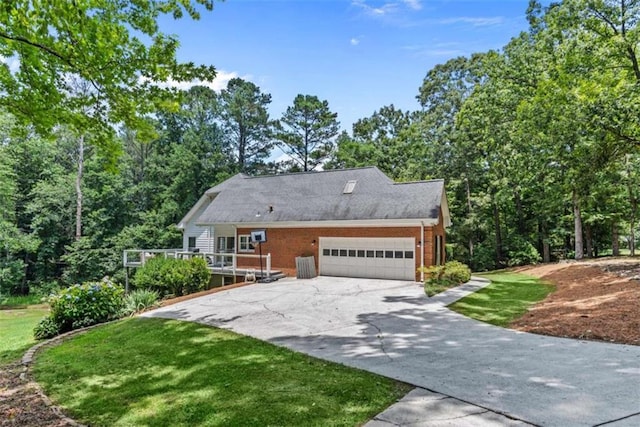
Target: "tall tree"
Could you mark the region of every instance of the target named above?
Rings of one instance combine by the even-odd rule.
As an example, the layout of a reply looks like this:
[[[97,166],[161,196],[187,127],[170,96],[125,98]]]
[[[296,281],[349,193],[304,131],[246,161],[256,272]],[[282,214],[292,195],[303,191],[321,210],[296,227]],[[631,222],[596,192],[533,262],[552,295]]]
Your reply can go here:
[[[321,165],[329,158],[335,147],[335,139],[339,131],[339,124],[336,113],[331,112],[328,101],[320,99],[316,96],[299,94],[283,114],[280,122],[279,131],[275,134],[280,148],[291,158],[288,162],[291,170],[311,171]]]
[[[344,134],[339,137],[337,143],[337,148],[328,167],[342,167],[377,166],[389,176],[397,180],[414,180],[428,178],[430,171],[424,161],[425,153],[425,144],[421,137],[416,121],[417,114],[400,110],[391,105],[382,107],[370,117],[358,120],[353,126],[353,137]]]
[[[267,108],[271,101],[271,95],[262,93],[259,87],[253,83],[239,78],[229,80],[227,87],[221,91],[219,99],[220,111],[219,116],[229,145],[234,147],[238,169],[242,172],[251,172],[261,165],[269,155],[273,146],[271,139],[274,122],[270,120]]]
[[[199,19],[198,4],[210,10],[213,6],[213,0],[149,1],[118,1],[85,0],[72,2],[40,0],[8,0],[0,8],[0,57],[4,58],[0,71],[0,88],[4,94],[0,99],[0,103],[20,118],[45,130],[69,121],[69,112],[82,111],[83,102],[87,101],[99,108],[100,114],[93,115],[92,124],[103,132],[112,133],[112,124],[125,124],[130,127],[136,127],[144,115],[159,108],[168,106],[179,95],[177,91],[159,87],[158,83],[173,81],[189,81],[195,78],[210,80],[215,76],[215,68],[179,62],[176,58],[178,39],[160,32],[158,19],[167,13],[178,19],[186,13],[193,19]],[[88,82],[94,90],[89,100],[78,100],[69,85],[74,79]]]

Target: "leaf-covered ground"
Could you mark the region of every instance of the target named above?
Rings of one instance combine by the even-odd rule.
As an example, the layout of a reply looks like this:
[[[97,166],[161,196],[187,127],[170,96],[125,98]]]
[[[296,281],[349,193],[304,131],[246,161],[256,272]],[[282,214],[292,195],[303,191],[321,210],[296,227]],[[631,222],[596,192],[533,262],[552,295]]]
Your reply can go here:
[[[511,323],[510,327],[523,331],[547,335],[640,345],[640,260],[626,258],[618,259],[603,259],[596,261],[570,262],[521,268],[517,271],[543,279],[556,285],[556,291],[530,309],[523,317]]]

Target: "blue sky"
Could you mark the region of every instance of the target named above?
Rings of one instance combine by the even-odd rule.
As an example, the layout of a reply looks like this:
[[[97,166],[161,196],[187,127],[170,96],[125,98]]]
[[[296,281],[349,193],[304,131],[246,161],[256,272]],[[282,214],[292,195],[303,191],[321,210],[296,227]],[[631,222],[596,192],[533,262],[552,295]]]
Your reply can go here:
[[[404,110],[416,110],[420,107],[415,98],[425,74],[434,66],[457,56],[501,48],[514,36],[528,28],[525,16],[528,0],[392,0],[380,1],[358,0],[229,0],[216,3],[212,12],[202,12],[201,21],[162,19],[162,31],[178,35],[181,45],[178,56],[180,60],[216,66],[219,77],[209,85],[219,90],[230,78],[238,76],[254,82],[265,92],[272,94],[271,115],[278,119],[297,94],[311,94],[328,101],[331,109],[336,112],[343,128],[350,131],[352,123],[371,114],[382,106],[392,104]]]

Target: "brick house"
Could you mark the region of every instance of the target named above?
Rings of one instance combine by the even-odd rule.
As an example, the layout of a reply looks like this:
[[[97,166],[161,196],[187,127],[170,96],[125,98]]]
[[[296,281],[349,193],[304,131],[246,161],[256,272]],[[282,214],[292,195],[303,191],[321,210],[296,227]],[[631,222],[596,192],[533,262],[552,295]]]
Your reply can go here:
[[[290,273],[295,271],[295,258],[299,256],[315,256],[317,270],[321,275],[409,280],[420,280],[419,267],[444,263],[445,228],[451,224],[443,180],[395,183],[375,167],[252,177],[239,174],[208,190],[177,225],[183,232],[184,251],[247,254],[257,253],[256,246],[251,238],[251,231],[265,230],[266,242],[261,244],[262,253],[270,253],[273,267]],[[255,267],[257,260],[238,258],[238,267]]]

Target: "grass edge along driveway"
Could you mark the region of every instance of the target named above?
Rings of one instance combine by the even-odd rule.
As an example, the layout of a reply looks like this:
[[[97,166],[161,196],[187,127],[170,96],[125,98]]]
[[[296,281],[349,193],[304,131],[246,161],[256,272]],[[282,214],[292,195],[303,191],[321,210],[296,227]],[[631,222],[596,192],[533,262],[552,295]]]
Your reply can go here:
[[[44,351],[37,357],[33,370],[35,377],[55,403],[62,406],[69,415],[82,422],[97,426],[140,425],[194,425],[211,426],[234,425],[336,425],[353,426],[362,424],[406,394],[412,388],[408,385],[370,373],[314,358],[228,331],[194,323],[159,319],[133,318],[100,327]]]
[[[463,298],[448,306],[452,310],[471,318],[498,326],[506,327],[513,321],[521,317],[534,304],[546,298],[547,295],[555,290],[555,286],[534,277],[523,274],[504,271],[499,271],[490,273],[476,274],[474,275],[491,280],[491,284],[484,288]]]

